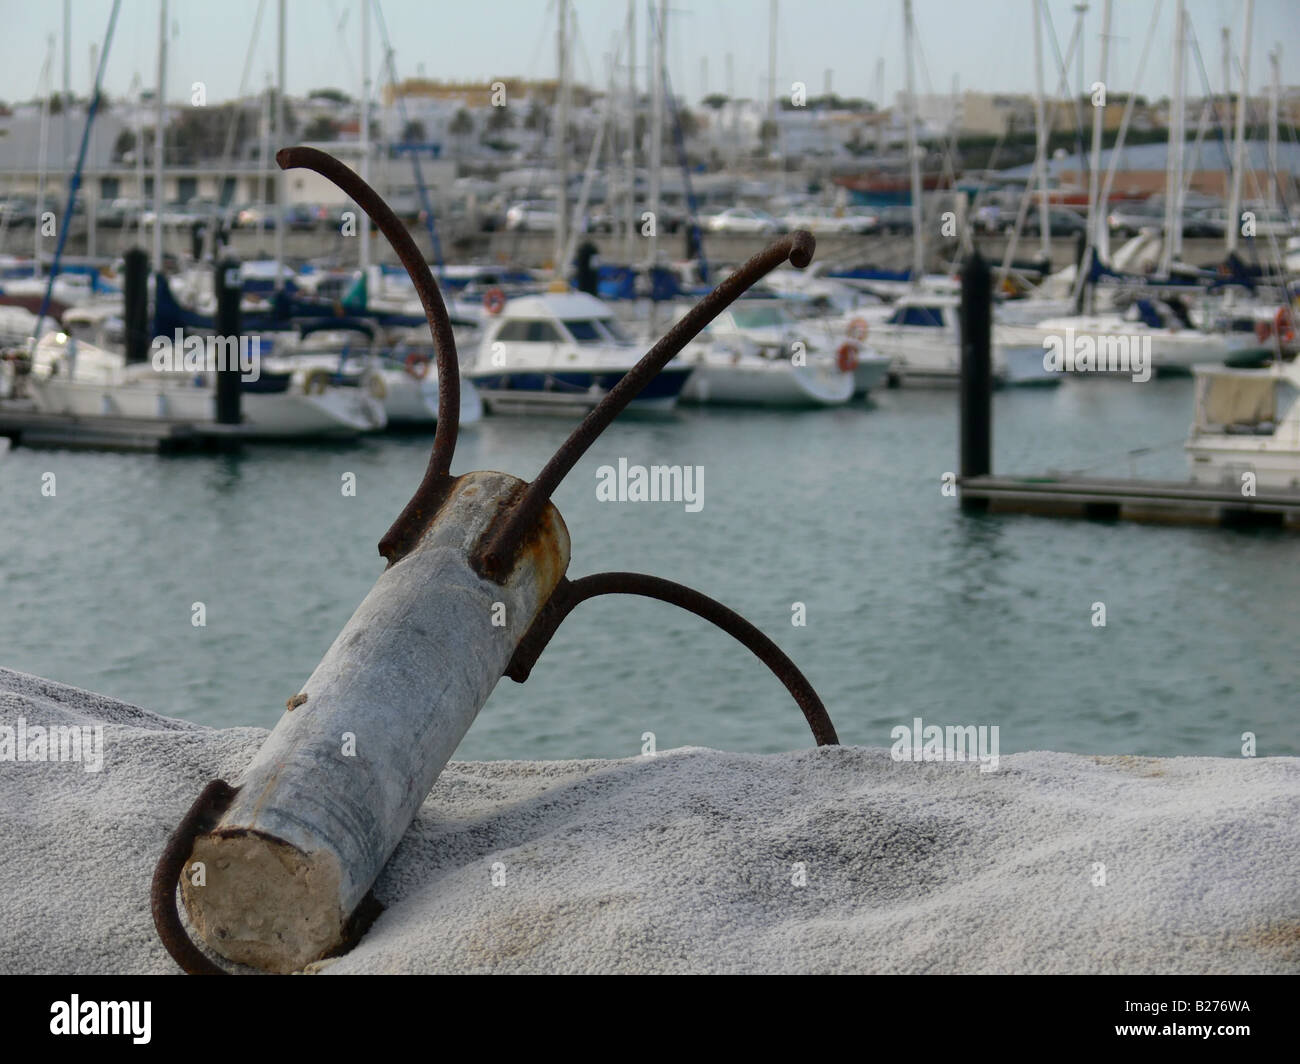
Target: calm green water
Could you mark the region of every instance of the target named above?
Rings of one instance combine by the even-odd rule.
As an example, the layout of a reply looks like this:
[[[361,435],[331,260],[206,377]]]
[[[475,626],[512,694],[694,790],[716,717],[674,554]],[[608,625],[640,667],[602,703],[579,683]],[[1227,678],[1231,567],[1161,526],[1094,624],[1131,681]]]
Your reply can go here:
[[[967,517],[940,490],[941,474],[956,467],[956,398],[952,392],[886,392],[873,405],[798,414],[685,410],[667,418],[616,423],[556,495],[573,540],[572,576],[607,569],[641,570],[691,584],[741,611],[789,652],[822,694],[844,742],[889,746],[891,728],[919,716],[932,723],[999,725],[1001,752],[1042,749],[1096,753],[1238,755],[1242,731],[1257,733],[1259,754],[1300,754],[1297,696],[1300,537],[1279,533],[1076,522],[1017,516]],[[15,450],[0,465],[0,663],[212,725],[273,725],[382,569],[375,545],[421,476],[430,440],[413,436],[326,447],[256,447],[239,456],[160,457]],[[642,732],[654,731],[659,749],[691,744],[764,753],[810,744],[803,718],[779,684],[739,646],[693,617],[652,601],[607,597],[583,605],[567,620],[525,686],[503,680],[467,737],[458,756],[487,759],[627,756],[640,752]],[[1192,384],[1071,381],[1053,392],[1003,392],[996,397],[995,468],[1023,473],[1053,468],[1182,477]],[[565,421],[497,418],[463,430],[454,470],[497,469],[531,478],[572,426]],[[703,466],[704,505],[598,502],[596,468],[623,457],[634,463]],[[1130,465],[1125,450],[1162,443],[1165,448]],[[40,495],[43,472],[57,474],[55,498]],[[190,624],[193,602],[206,604],[206,628]],[[356,473],[357,497],[341,495],[343,473]],[[807,627],[791,625],[794,602],[805,603]],[[1106,627],[1091,624],[1093,602],[1105,603]]]

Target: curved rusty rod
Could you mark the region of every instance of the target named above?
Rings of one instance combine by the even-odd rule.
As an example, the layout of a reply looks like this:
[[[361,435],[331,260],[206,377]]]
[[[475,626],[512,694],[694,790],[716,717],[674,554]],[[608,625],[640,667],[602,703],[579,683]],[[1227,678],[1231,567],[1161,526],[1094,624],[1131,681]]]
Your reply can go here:
[[[710,622],[737,640],[762,661],[790,692],[807,720],[817,745],[839,745],[837,734],[823,703],[807,679],[787,655],[760,630],[728,607],[693,589],[672,581],[644,574],[625,572],[605,572],[561,583],[518,645],[505,674],[520,684],[527,679],[533,666],[561,623],[578,604],[596,596],[615,593],[638,595],[678,606]]]
[[[454,337],[446,307],[431,272],[410,235],[383,199],[347,165],[325,152],[300,146],[279,150],[275,160],[282,169],[306,168],[323,176],[351,197],[369,216],[394,249],[411,280],[423,306],[436,351],[439,394],[438,417],[432,453],[424,477],[409,502],[379,544],[379,552],[392,565],[408,552],[440,505],[450,476],[450,467],[457,439],[460,404],[459,366]]]
[[[177,884],[190,854],[195,836],[215,822],[230,802],[237,790],[221,780],[213,780],[206,786],[168,840],[152,878],[150,900],[153,919],[159,937],[170,955],[188,975],[223,975],[228,973],[209,959],[190,939],[179,916],[176,901]]]
[[[583,454],[616,417],[666,365],[720,313],[762,277],[787,260],[801,270],[812,261],[816,241],[810,232],[798,230],[776,241],[751,258],[717,286],[661,338],[605,396],[561,446],[525,490],[521,498],[470,560],[480,575],[501,583],[507,575],[520,542],[536,525],[553,492]]]

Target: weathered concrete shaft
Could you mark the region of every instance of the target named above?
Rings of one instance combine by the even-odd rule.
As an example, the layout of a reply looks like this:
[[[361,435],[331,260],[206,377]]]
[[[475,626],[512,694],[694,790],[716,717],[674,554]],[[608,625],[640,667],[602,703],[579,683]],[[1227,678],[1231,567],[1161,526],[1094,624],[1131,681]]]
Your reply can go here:
[[[420,805],[502,675],[519,641],[566,571],[570,546],[563,519],[549,504],[504,586],[480,578],[467,561],[487,526],[523,483],[505,473],[479,472],[460,477],[418,544],[380,577],[301,690],[306,699],[283,716],[239,782],[239,792],[215,829],[198,836],[181,881],[184,902],[197,931],[212,949],[231,960],[278,972],[294,971],[341,945],[347,922],[406,831]],[[195,862],[203,862],[204,885],[197,885]]]

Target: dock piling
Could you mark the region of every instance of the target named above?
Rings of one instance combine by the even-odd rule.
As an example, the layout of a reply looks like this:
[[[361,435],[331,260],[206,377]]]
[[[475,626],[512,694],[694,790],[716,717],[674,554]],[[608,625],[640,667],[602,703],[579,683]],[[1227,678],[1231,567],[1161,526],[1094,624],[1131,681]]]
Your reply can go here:
[[[125,346],[125,356],[127,364],[143,362],[147,359],[150,337],[147,301],[147,292],[149,264],[147,253],[137,247],[129,249],[124,255],[123,315]]]
[[[218,349],[226,352],[225,364],[218,364],[216,375],[216,421],[220,424],[238,424],[242,421],[241,400],[241,369],[238,357],[238,344],[241,333],[240,303],[242,292],[239,263],[232,259],[224,259],[215,266],[215,285],[217,296],[217,306],[215,324],[218,341]]]
[[[962,478],[988,475],[991,471],[992,393],[992,272],[978,249],[967,260],[962,272],[960,317],[961,331],[960,426],[960,466]],[[964,493],[961,502],[964,509],[985,509],[984,500],[968,498]]]

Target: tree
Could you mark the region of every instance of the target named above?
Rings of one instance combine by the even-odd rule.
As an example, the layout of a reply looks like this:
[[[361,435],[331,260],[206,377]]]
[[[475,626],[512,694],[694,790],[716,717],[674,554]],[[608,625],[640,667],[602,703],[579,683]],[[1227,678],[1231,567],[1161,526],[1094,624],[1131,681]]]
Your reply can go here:
[[[731,99],[726,95],[719,93],[714,93],[703,98],[702,104],[715,111],[721,110]]]
[[[352,101],[350,96],[339,89],[331,88],[315,89],[308,93],[308,98],[315,100],[325,100],[333,102],[342,106],[349,105]]]
[[[304,129],[302,136],[305,141],[333,141],[337,139],[340,127],[336,121],[328,116],[321,115],[311,121]]]
[[[759,136],[760,144],[764,152],[770,152],[779,135],[779,129],[776,122],[771,119],[764,120],[759,129]]]
[[[400,141],[407,144],[414,143],[425,143],[427,139],[426,130],[422,121],[417,119],[406,122],[403,128]]]
[[[541,132],[544,136],[549,127],[549,116],[546,108],[539,100],[535,99],[531,101],[528,113],[525,117],[524,125],[525,129]]]
[[[462,136],[473,132],[474,127],[473,118],[466,109],[462,108],[455,113],[448,129],[453,135]]]
[[[122,161],[124,157],[133,152],[136,146],[136,137],[133,131],[124,128],[115,139],[113,150],[113,161]]]
[[[512,115],[507,107],[493,107],[487,120],[486,126],[491,132],[498,133],[513,127],[514,120]]]

